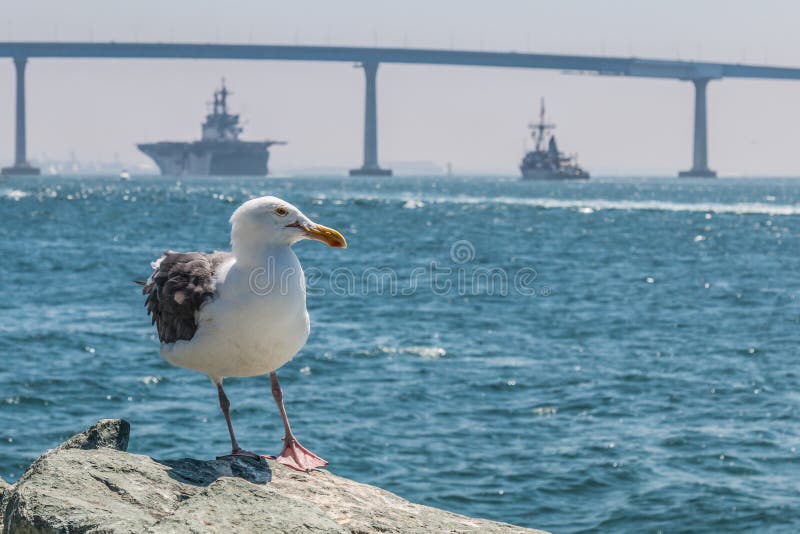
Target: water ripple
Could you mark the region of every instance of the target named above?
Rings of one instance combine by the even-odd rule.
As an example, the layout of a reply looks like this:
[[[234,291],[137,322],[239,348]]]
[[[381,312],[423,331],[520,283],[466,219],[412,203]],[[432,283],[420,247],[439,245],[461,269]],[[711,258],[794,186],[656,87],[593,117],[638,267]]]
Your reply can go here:
[[[713,183],[682,180],[602,180],[564,184],[523,182],[499,178],[275,179],[137,178],[127,183],[105,178],[9,178],[0,189],[0,253],[2,264],[0,318],[0,475],[14,481],[37,455],[100,417],[126,417],[133,425],[130,450],[159,457],[212,457],[230,446],[215,391],[207,377],[171,366],[158,357],[158,345],[133,280],[148,275],[149,262],[165,249],[208,250],[228,247],[227,222],[232,206],[258,194],[275,194],[290,200],[324,223],[344,230],[351,248],[338,255],[314,242],[295,246],[303,264],[325,270],[389,267],[404,275],[433,262],[456,269],[450,251],[455,242],[469,241],[475,252],[466,266],[536,269],[536,282],[549,290],[530,296],[440,294],[423,285],[406,297],[369,294],[308,296],[313,326],[308,346],[280,372],[292,425],[304,443],[330,461],[334,472],[386,488],[412,500],[456,511],[561,532],[643,532],[798,531],[800,502],[800,374],[794,366],[800,341],[800,254],[800,184],[790,180],[720,180]],[[282,430],[266,377],[225,380],[241,444],[267,454],[280,450]]]

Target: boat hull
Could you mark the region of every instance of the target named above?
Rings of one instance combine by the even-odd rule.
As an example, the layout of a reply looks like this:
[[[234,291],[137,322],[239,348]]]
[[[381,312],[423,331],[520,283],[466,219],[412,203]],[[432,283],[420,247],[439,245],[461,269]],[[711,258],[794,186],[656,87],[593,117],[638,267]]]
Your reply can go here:
[[[275,143],[267,142],[224,141],[197,141],[195,142],[162,142],[138,144],[138,148],[155,162],[162,175],[179,176],[263,176],[268,175],[269,146]]]
[[[589,179],[590,177],[589,173],[581,169],[561,170],[539,169],[532,169],[520,168],[523,180],[560,180]]]

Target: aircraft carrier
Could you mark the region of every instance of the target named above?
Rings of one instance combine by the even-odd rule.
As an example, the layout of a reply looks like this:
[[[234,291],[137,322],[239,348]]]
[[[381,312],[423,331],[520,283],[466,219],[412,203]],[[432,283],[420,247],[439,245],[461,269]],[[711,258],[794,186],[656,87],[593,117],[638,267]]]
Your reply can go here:
[[[140,150],[154,160],[162,175],[179,176],[264,176],[268,174],[269,146],[286,143],[279,141],[243,141],[239,139],[242,129],[239,123],[239,115],[228,113],[227,101],[230,94],[223,79],[220,89],[215,91],[211,110],[202,126],[202,140],[191,142],[173,142],[167,141],[138,144]]]
[[[535,144],[534,150],[525,154],[520,166],[523,179],[531,180],[589,179],[589,173],[580,167],[575,156],[567,156],[559,151],[555,136],[550,133],[556,126],[545,122],[545,111],[544,98],[541,102],[539,123],[529,125]]]

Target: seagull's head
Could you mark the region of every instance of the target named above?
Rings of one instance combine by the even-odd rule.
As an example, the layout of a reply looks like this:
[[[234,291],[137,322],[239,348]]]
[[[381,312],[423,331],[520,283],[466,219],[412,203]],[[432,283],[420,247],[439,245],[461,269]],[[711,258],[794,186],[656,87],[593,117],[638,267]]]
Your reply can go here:
[[[235,253],[237,248],[260,248],[271,245],[291,245],[303,239],[317,240],[335,248],[347,248],[347,242],[340,232],[314,222],[293,205],[272,195],[249,200],[240,206],[229,219],[232,226],[231,239]]]

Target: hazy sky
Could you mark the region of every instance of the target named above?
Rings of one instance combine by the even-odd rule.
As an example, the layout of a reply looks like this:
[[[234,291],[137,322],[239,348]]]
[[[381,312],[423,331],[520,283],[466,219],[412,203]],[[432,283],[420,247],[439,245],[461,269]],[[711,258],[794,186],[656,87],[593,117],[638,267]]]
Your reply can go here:
[[[234,43],[371,45],[543,52],[692,59],[800,66],[800,3],[793,1],[689,0],[651,1],[596,0],[500,1],[431,0],[377,1],[218,1],[0,0],[0,40],[188,41]],[[348,168],[361,164],[364,74],[346,63],[149,60],[32,60],[28,65],[28,142],[30,158],[68,159],[72,151],[82,160],[147,161],[135,148],[135,142],[197,139],[211,93],[223,75],[234,93],[231,104],[246,120],[245,139],[282,138],[290,144],[273,149],[272,169],[278,172],[321,166]],[[693,98],[690,84],[684,82],[614,77],[566,75],[556,71],[426,66],[383,65],[378,74],[379,147],[381,162],[430,160],[442,166],[451,161],[455,172],[516,172],[530,120],[536,116],[539,97],[544,95],[563,150],[580,153],[581,163],[597,174],[671,174],[690,166]],[[723,80],[709,85],[710,166],[722,174],[800,175],[800,82]],[[13,66],[5,59],[0,66],[0,159],[5,164],[13,158]]]

